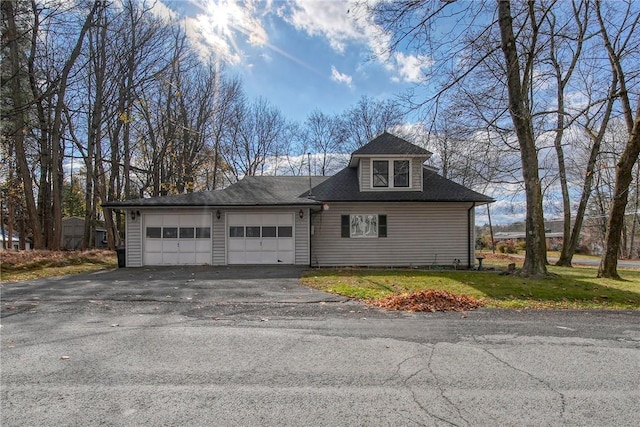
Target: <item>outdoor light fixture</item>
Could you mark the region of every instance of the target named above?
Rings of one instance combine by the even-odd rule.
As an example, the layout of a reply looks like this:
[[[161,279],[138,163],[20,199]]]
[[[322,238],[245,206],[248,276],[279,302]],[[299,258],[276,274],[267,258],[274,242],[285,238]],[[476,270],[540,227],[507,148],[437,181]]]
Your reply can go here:
[[[303,219],[304,215],[304,213],[302,209],[301,208],[298,214],[300,219]]]
[[[217,210],[216,213],[216,218],[219,220],[221,218],[221,214],[220,210]]]
[[[140,216],[140,213],[141,212],[132,210],[130,213],[131,219],[131,220],[135,220],[136,218]]]

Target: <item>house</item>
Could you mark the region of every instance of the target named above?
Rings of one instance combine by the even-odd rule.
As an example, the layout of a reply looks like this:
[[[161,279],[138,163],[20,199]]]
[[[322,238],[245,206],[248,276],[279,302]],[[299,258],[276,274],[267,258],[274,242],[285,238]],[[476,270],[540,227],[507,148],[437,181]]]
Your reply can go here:
[[[461,264],[470,267],[474,265],[475,207],[494,200],[446,179],[424,165],[432,153],[386,132],[354,152],[347,167],[331,177],[269,176],[249,176],[222,190],[112,202],[102,207],[126,212],[126,267],[149,265],[178,265],[291,264],[313,266],[413,266]]]
[[[0,243],[0,250],[20,250],[20,240],[18,236],[14,235],[10,238],[7,231],[3,231],[0,235],[0,237],[2,240]],[[25,250],[31,250],[32,248],[30,240],[25,240]]]
[[[61,249],[76,250],[81,248],[84,237],[85,218],[76,217],[62,218]],[[93,248],[107,248],[107,242],[106,229],[102,227],[96,227],[94,230],[94,237]]]

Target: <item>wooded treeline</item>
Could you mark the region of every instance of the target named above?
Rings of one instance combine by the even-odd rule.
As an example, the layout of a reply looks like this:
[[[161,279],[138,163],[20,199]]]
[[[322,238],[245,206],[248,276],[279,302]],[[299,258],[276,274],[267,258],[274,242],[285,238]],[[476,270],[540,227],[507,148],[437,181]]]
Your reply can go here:
[[[243,91],[241,80],[224,72],[224,65],[212,58],[205,60],[193,48],[181,23],[164,20],[152,13],[155,2],[128,0],[121,2],[87,1],[82,8],[70,1],[2,1],[2,222],[3,233],[20,235],[22,247],[28,235],[36,249],[59,249],[63,214],[85,217],[84,249],[92,246],[93,230],[99,220],[104,222],[110,249],[120,244],[121,219],[114,212],[100,210],[102,202],[222,188],[246,175],[262,174],[275,164],[281,174],[308,174],[307,151],[319,156],[312,173],[326,175],[345,163],[337,154],[350,152],[380,132],[402,123],[402,113],[397,103],[364,97],[354,107],[337,116],[314,111],[304,123],[291,122],[267,99],[250,99]]]
[[[588,217],[604,222],[604,254],[599,272],[600,276],[617,277],[617,257],[632,252],[634,235],[637,228],[638,178],[637,160],[640,149],[640,4],[631,0],[606,1],[596,0],[531,0],[524,2],[497,0],[466,2],[397,0],[372,3],[362,2],[363,9],[384,28],[392,39],[391,50],[407,50],[433,63],[424,84],[436,89],[432,97],[409,95],[404,99],[409,106],[424,113],[426,122],[433,122],[440,146],[453,164],[463,158],[480,160],[472,168],[493,185],[501,182],[518,188],[527,200],[526,241],[527,252],[522,274],[526,276],[545,276],[547,264],[543,213],[554,198],[560,197],[560,214],[564,221],[564,243],[559,264],[569,266],[577,245],[583,220]]]
[[[446,177],[489,195],[502,186],[527,199],[527,248],[526,275],[546,275],[543,211],[555,211],[566,221],[560,265],[570,265],[584,219],[599,222],[605,244],[601,275],[615,277],[617,255],[632,255],[638,245],[635,241],[640,184],[637,160],[640,149],[640,56],[639,5],[632,1],[570,0],[449,2],[400,0],[362,3],[360,11],[369,14],[391,37],[390,50],[407,51],[430,62],[423,86],[436,89],[432,97],[420,89],[388,102],[366,97],[342,114],[330,115],[314,110],[303,123],[290,121],[266,99],[252,99],[244,93],[241,80],[226,71],[223,63],[198,56],[180,22],[167,21],[153,13],[154,2],[132,0],[77,3],[54,0],[2,1],[2,222],[8,232],[31,238],[35,248],[59,248],[62,215],[85,216],[85,248],[93,245],[91,229],[99,219],[105,222],[110,248],[118,245],[122,219],[99,208],[106,201],[221,188],[244,176],[266,173],[308,174],[307,152],[314,153],[312,174],[329,175],[344,164],[344,156],[387,128],[435,152],[432,162]],[[405,123],[405,113],[422,113],[422,125]]]

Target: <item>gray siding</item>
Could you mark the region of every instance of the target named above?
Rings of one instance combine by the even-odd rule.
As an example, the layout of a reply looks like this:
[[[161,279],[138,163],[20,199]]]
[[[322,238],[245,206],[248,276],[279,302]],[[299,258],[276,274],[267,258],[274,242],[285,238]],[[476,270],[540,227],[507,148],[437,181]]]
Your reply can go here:
[[[451,265],[455,259],[460,259],[462,265],[467,265],[470,250],[468,219],[469,203],[332,203],[330,209],[314,216],[314,234],[312,240],[312,255],[311,264],[315,266],[348,266],[352,265],[385,266],[427,266],[432,264]],[[387,238],[341,238],[341,214],[387,214]]]
[[[212,241],[212,265],[226,265],[226,215],[227,211],[220,209],[221,215],[220,219],[216,219],[216,211],[213,212],[212,219]]]
[[[423,164],[426,160],[426,158],[414,158],[411,162],[411,172],[412,176],[411,177],[412,181],[411,185],[412,189],[416,189],[421,190],[423,189],[423,180],[422,176],[423,170]]]
[[[126,267],[138,267],[142,266],[142,221],[141,217],[134,220],[130,219],[129,213],[127,210],[126,221]]]
[[[361,158],[360,161],[360,187],[361,191],[370,191],[372,187],[371,178],[371,165],[372,167],[371,159],[367,158]]]
[[[303,209],[304,214],[302,219],[300,219],[298,214],[294,214],[295,222],[295,229],[294,233],[295,241],[295,258],[294,263],[297,265],[309,265],[309,247],[310,223],[309,225],[310,214],[309,209]]]

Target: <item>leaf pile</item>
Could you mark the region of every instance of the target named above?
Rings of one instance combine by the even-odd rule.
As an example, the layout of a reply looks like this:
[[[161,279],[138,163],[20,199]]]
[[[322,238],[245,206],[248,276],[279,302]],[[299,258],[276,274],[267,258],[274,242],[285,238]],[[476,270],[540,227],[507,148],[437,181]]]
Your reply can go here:
[[[455,311],[455,312],[472,310],[484,306],[484,301],[463,295],[459,295],[453,294],[447,291],[430,289],[409,293],[395,294],[375,300],[369,302],[368,304],[390,310],[399,310],[416,312]]]
[[[86,251],[58,251],[36,250],[10,251],[3,251],[1,258],[1,268],[5,271],[35,270],[50,267],[62,267],[72,265],[79,265],[84,263],[101,264],[107,264],[115,262],[115,253],[112,251],[95,249]]]

